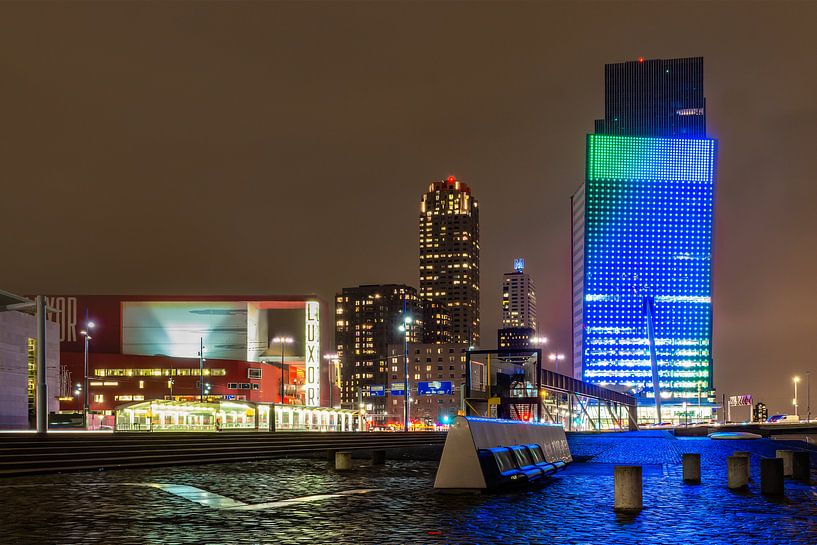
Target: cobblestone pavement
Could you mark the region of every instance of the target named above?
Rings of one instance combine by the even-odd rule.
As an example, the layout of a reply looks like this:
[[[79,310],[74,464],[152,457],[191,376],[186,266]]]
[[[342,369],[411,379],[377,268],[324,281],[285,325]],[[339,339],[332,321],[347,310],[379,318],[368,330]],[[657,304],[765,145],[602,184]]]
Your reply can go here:
[[[336,474],[321,460],[284,459],[259,462],[40,476],[0,480],[0,543],[29,544],[225,544],[414,544],[435,543],[478,544],[752,544],[817,544],[817,488],[786,481],[786,499],[772,500],[759,495],[759,457],[772,455],[777,448],[802,448],[804,443],[783,444],[770,441],[714,441],[694,438],[676,439],[662,431],[628,434],[571,436],[571,449],[578,461],[540,488],[516,493],[463,496],[442,496],[432,492],[436,462],[390,460],[385,467],[370,467],[365,460],[356,460],[354,471]],[[192,486],[250,504],[355,490],[371,490],[367,493],[337,496],[257,510],[239,511],[208,507],[157,489],[123,483],[160,483]],[[613,510],[613,464],[644,464],[644,510],[636,516],[617,515]],[[735,493],[726,489],[725,458],[735,450],[751,451],[753,479],[747,492]],[[703,485],[685,485],[680,481],[680,453],[701,452]],[[812,462],[817,464],[817,452],[812,452]]]

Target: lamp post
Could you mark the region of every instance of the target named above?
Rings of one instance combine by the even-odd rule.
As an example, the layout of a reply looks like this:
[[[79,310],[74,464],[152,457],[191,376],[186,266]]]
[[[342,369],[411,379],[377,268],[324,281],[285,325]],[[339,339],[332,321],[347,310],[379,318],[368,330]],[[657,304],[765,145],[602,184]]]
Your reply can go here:
[[[404,431],[409,431],[409,375],[408,352],[408,339],[410,331],[410,325],[412,322],[412,318],[406,315],[403,319],[403,323],[399,326],[399,330],[403,333],[404,339]]]
[[[555,368],[557,373],[559,373],[559,361],[563,361],[565,359],[565,355],[561,353],[550,353],[548,357],[551,362],[555,362]]]
[[[200,391],[200,402],[204,401],[205,388],[204,375],[204,364],[206,360],[204,355],[206,348],[203,343],[203,336],[200,340],[200,351],[198,352],[199,360],[200,371],[199,375]]]
[[[365,421],[365,406],[363,400],[362,387],[357,387],[358,401],[359,414],[358,423],[358,431],[366,431],[364,423]]]
[[[281,404],[284,404],[285,390],[284,366],[285,346],[287,344],[291,344],[294,342],[293,338],[285,336],[278,336],[273,338],[273,343],[279,343],[281,348]]]
[[[530,344],[534,346],[541,346],[546,344],[550,341],[547,337],[543,336],[534,336],[529,339]],[[537,362],[540,366],[544,366],[544,361]]]
[[[89,342],[92,338],[89,332],[95,327],[95,323],[92,320],[86,323],[86,329],[82,330],[81,334],[84,338],[84,366],[83,389],[84,398],[83,403],[83,426],[86,430],[88,426],[89,400],[89,395],[88,390],[89,384],[88,380],[89,372]]]
[[[329,395],[328,399],[329,407],[331,408],[333,407],[332,398],[334,386],[336,384],[335,379],[337,376],[337,368],[340,362],[338,355],[335,353],[324,355],[324,359],[330,362],[330,366],[328,372],[329,382]]]
[[[807,383],[807,421],[811,422],[811,418],[810,395],[810,371],[806,371]]]
[[[800,377],[799,376],[795,376],[794,378],[793,376],[794,390],[794,397],[793,401],[794,409],[795,414],[799,416],[798,408],[798,404],[797,385],[800,381]]]

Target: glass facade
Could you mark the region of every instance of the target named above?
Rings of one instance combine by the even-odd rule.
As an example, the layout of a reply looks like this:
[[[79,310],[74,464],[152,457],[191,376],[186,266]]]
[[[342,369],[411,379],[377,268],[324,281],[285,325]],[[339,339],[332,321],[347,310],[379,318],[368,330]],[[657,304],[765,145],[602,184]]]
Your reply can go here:
[[[596,134],[685,138],[706,138],[706,103],[704,95],[704,59],[700,57],[673,59],[642,59],[605,65],[605,118],[596,121]]]
[[[587,171],[585,184],[574,197],[573,209],[574,283],[574,363],[577,376],[590,383],[643,388],[645,397],[652,397],[652,377],[645,314],[645,298],[654,297],[655,346],[661,394],[678,402],[697,399],[699,389],[707,394],[712,387],[712,329],[711,266],[716,140],[701,138],[660,138],[594,134],[587,136]]]

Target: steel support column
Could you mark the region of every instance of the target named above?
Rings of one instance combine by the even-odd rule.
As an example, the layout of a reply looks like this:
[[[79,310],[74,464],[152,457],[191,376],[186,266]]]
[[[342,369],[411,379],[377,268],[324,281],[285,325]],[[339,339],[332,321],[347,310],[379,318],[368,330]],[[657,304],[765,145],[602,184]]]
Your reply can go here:
[[[47,372],[46,358],[47,350],[46,317],[46,298],[39,294],[36,298],[36,333],[37,337],[36,352],[36,425],[37,433],[44,434],[48,432],[48,409]]]
[[[593,426],[594,430],[598,431],[599,430],[598,426],[594,423],[592,418],[581,401],[580,397],[577,394],[576,398],[576,401],[584,414],[586,415],[591,425]]]

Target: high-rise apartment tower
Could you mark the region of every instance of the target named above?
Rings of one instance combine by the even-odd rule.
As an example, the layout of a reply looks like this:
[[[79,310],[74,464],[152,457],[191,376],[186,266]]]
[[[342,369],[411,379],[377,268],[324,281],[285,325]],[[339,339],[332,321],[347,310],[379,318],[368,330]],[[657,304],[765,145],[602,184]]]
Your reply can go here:
[[[420,297],[440,303],[447,309],[451,323],[451,342],[478,346],[480,337],[479,292],[479,223],[478,204],[468,185],[451,176],[444,180],[432,183],[422,198],[419,222],[419,255]]]
[[[389,382],[387,364],[389,345],[402,344],[407,333],[409,343],[421,342],[423,331],[423,311],[415,288],[406,285],[388,284],[384,285],[368,285],[346,288],[336,295],[335,314],[336,325],[335,334],[337,356],[341,366],[341,401],[346,406],[357,408],[359,402],[363,402],[372,421],[383,425],[387,417],[384,389]],[[400,329],[407,317],[411,319],[405,332]]]
[[[514,271],[503,274],[502,291],[502,327],[525,327],[537,330],[535,285],[529,274],[524,271],[524,258],[515,258],[514,263]]]
[[[501,349],[518,348],[527,348],[531,346],[532,338],[536,336],[537,328],[535,286],[528,273],[524,272],[525,262],[523,258],[514,258],[514,271],[504,274],[501,288],[502,292],[501,307],[501,327],[497,333],[497,347]]]

